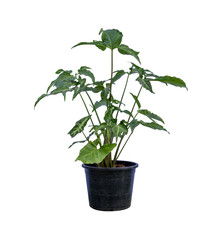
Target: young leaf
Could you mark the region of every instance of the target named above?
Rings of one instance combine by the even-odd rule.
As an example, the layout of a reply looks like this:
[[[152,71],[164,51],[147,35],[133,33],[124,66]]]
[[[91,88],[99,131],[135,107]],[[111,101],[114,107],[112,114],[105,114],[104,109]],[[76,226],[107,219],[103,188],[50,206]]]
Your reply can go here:
[[[88,121],[91,117],[92,116],[88,116],[86,117],[85,117],[76,122],[75,126],[71,129],[68,133],[72,138],[75,137],[75,136],[83,131]]]
[[[139,63],[141,63],[140,60],[138,56],[139,52],[134,51],[134,50],[129,48],[127,45],[121,44],[118,48],[119,53],[126,55],[130,55],[136,58]]]
[[[187,89],[185,82],[181,79],[176,77],[166,76],[162,76],[158,77],[154,79],[150,79],[150,81],[157,81],[167,84],[165,85],[169,84],[179,87],[185,87]]]
[[[102,32],[102,37],[101,35],[102,41],[106,46],[112,50],[118,47],[121,43],[123,35],[119,30],[113,29],[111,30],[104,30],[106,31],[101,30],[100,33]]]
[[[140,121],[138,122],[144,126],[157,130],[163,130],[168,132],[169,133],[165,128],[162,128],[164,127],[155,122],[147,123],[149,122]]]
[[[80,151],[79,155],[76,159],[76,161],[79,160],[86,164],[89,164],[98,163],[102,162],[107,155],[116,147],[116,144],[106,144],[101,147],[99,150],[94,142],[89,142],[88,144],[83,147]]]
[[[149,111],[144,109],[140,109],[139,111],[138,109],[138,113],[139,113],[146,116],[151,120],[154,121],[154,119],[162,122],[163,123],[164,123],[163,119],[157,115]]]
[[[138,96],[133,95],[135,94],[130,93],[134,99],[139,109],[140,107],[141,109],[141,105],[137,97]]]
[[[37,100],[34,105],[34,109],[39,102],[41,100],[45,97],[49,95],[46,94],[42,94]]]
[[[150,91],[152,93],[154,93],[152,89],[152,86],[148,78],[143,78],[139,77],[135,80],[137,81],[146,89]]]

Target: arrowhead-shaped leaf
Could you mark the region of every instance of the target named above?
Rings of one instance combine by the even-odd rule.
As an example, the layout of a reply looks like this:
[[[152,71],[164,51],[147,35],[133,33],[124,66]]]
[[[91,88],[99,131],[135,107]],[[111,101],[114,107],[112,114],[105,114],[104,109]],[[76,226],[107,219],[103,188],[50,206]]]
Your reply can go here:
[[[112,50],[118,47],[121,43],[123,35],[120,31],[115,29],[110,29],[112,30],[104,30],[106,31],[101,30],[100,33],[102,32],[102,37],[101,35],[102,41],[105,45],[106,46]]]
[[[139,77],[135,80],[137,81],[146,89],[150,91],[152,93],[154,93],[152,89],[152,86],[148,78],[143,78]]]
[[[135,51],[127,46],[128,45],[121,44],[118,48],[119,53],[126,55],[130,55],[136,58],[140,64],[140,60],[138,56],[139,52]]]
[[[123,70],[119,70],[114,72],[115,74],[113,78],[112,79],[112,83],[114,83],[122,77],[126,72]]]
[[[138,112],[139,113],[146,116],[151,120],[154,121],[154,119],[162,122],[163,123],[164,123],[163,119],[157,115],[145,109],[142,109],[138,110]]]
[[[132,133],[134,130],[140,123],[138,120],[134,119],[129,123],[129,127],[130,126]]]
[[[105,157],[116,147],[116,144],[107,144],[103,145],[100,149],[97,149],[97,144],[94,143],[96,142],[90,142],[82,148],[79,155],[76,159],[76,161],[79,160],[86,164],[89,164],[98,163],[102,162]]]
[[[75,126],[68,132],[72,138],[75,137],[75,136],[83,131],[88,121],[91,117],[92,116],[89,116],[85,117],[76,122]]]

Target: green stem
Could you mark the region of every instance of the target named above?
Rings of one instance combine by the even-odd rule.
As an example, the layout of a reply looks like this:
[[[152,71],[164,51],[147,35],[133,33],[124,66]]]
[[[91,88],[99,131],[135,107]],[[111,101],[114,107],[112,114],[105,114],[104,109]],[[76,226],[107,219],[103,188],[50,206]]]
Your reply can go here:
[[[117,157],[117,159],[118,159],[124,148],[128,141],[132,135],[133,132],[131,132],[123,146],[120,151]]]
[[[87,112],[90,117],[91,122],[94,128],[95,128],[94,121],[93,123],[92,117],[85,102],[80,92],[80,96],[83,102]],[[95,133],[98,139],[100,139],[99,135]],[[99,141],[100,146],[101,148],[101,144]],[[84,133],[83,133],[85,137],[86,137]]]
[[[124,94],[125,96],[126,87],[127,87],[130,74],[128,73],[127,79],[125,84],[123,92],[121,98],[119,105],[119,109],[120,108],[123,100]],[[118,110],[116,115],[116,119],[117,119],[119,112],[119,110]]]
[[[86,136],[83,131],[82,132],[84,136],[87,141],[88,142],[89,142],[88,138]]]
[[[96,109],[95,108],[94,104],[89,94],[88,93],[87,91],[86,93],[92,105],[94,111],[95,111],[97,118],[99,122],[100,125],[101,123],[101,122],[98,114]]]
[[[118,145],[114,156],[113,165],[115,165],[116,161],[123,149],[121,149],[121,151],[118,155],[118,152],[120,148],[121,142],[122,144],[123,139],[126,135],[123,133],[121,137],[120,141]],[[136,104],[136,100],[133,105],[132,109],[130,113],[131,113],[127,121],[127,123],[129,123],[131,116]],[[137,100],[141,92],[142,88],[142,85],[137,95]],[[126,143],[125,143],[123,147],[125,147]],[[126,142],[129,140],[128,138]]]
[[[109,100],[111,103],[112,95],[112,86],[113,72],[113,48],[111,51],[111,72],[110,87],[110,93]]]
[[[127,123],[129,123],[129,121],[131,117],[131,116],[136,104],[136,100],[133,105],[132,109],[130,113],[131,113],[128,119]],[[141,86],[137,95],[137,100],[141,92],[142,88],[142,86]]]

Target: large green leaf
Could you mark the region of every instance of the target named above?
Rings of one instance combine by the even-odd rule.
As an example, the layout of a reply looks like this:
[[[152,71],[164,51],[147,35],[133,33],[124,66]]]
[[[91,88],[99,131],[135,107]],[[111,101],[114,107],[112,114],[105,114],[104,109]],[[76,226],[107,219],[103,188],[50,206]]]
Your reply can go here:
[[[146,89],[150,91],[152,93],[154,93],[152,89],[152,86],[149,79],[147,78],[143,78],[139,77],[135,80],[137,81]]]
[[[150,81],[158,81],[163,83],[168,84],[179,87],[185,87],[187,89],[185,82],[181,79],[176,77],[166,76],[160,76],[154,79],[150,79]]]
[[[88,121],[91,117],[92,116],[89,116],[85,117],[76,122],[75,126],[68,132],[72,138],[75,137],[75,136],[83,131]]]
[[[106,144],[102,146],[100,147],[102,148],[97,149],[97,144],[94,142],[89,142],[88,144],[83,147],[80,151],[79,155],[76,159],[76,161],[79,160],[86,164],[89,164],[98,163],[102,162],[107,155],[116,147],[116,144]]]
[[[155,122],[149,122],[139,121],[140,124],[147,127],[157,130],[163,130],[168,132],[169,133],[164,127]]]
[[[72,48],[83,45],[94,45],[100,49],[100,50],[104,51],[106,49],[106,45],[101,41],[92,40],[94,41],[92,42],[81,42],[73,46]]]
[[[120,31],[115,29],[107,30],[103,31],[101,28],[100,33],[102,33],[102,37],[101,35],[102,41],[106,46],[112,50],[118,47],[121,43],[123,35]]]
[[[126,125],[122,123],[118,123],[120,124],[114,126],[113,128],[112,126],[112,131],[113,131],[115,138],[116,136],[116,142],[118,138],[122,133],[127,134],[128,130]]]
[[[130,55],[136,58],[140,64],[140,60],[138,56],[139,52],[135,51],[127,46],[128,45],[121,44],[118,48],[119,53],[126,55]]]
[[[157,115],[145,109],[142,109],[138,110],[138,112],[139,113],[146,116],[151,120],[154,121],[154,119],[162,122],[163,123],[164,123],[163,119]]]

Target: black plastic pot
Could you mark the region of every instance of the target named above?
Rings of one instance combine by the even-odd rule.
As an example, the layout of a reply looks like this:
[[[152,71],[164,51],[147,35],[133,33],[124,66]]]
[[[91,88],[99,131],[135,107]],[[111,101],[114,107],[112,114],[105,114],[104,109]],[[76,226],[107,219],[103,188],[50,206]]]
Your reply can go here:
[[[133,162],[123,161],[117,161],[117,164],[123,164],[126,166],[124,167],[108,168],[104,168],[98,167],[94,165],[88,164],[83,164],[82,166],[85,170],[88,193],[89,203],[90,207],[97,210],[106,211],[113,211],[126,209],[131,206],[132,193],[133,189],[134,177],[135,171],[139,164]]]

